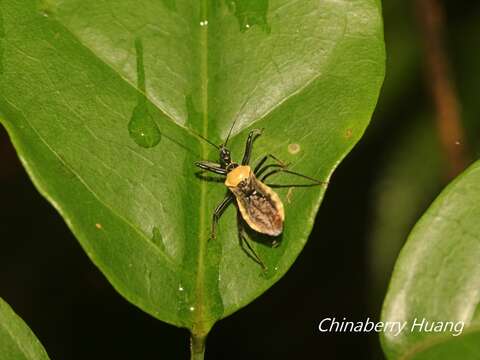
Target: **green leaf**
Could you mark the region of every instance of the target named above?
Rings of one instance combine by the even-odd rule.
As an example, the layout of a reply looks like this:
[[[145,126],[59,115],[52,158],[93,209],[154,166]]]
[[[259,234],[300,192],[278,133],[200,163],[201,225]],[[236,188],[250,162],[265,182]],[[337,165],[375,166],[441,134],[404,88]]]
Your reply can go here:
[[[259,242],[251,242],[269,269],[265,272],[239,247],[234,206],[227,209],[221,220],[216,241],[208,241],[213,210],[227,192],[225,186],[197,175],[194,160],[218,160],[218,151],[193,134],[199,133],[217,143],[224,141],[233,121],[237,121],[229,145],[235,160],[241,160],[245,139],[251,128],[264,128],[264,133],[255,143],[253,163],[269,152],[291,164],[291,169],[327,181],[333,170],[364,133],[374,107],[385,71],[380,2],[375,0],[339,1],[326,0],[284,1],[139,1],[83,0],[55,1],[2,0],[3,32],[1,43],[0,108],[2,120],[25,166],[40,192],[57,208],[90,257],[123,296],[157,318],[204,335],[214,323],[252,301],[285,274],[305,244],[326,187],[277,189],[285,204],[286,224],[278,248]],[[271,179],[276,183],[297,184],[301,181],[285,174]]]
[[[382,335],[383,347],[388,359],[477,359],[480,351],[480,261],[480,221],[480,162],[477,162],[450,184],[433,203],[412,231],[397,262],[384,305],[382,321],[407,321],[406,329],[396,336],[389,331]],[[416,318],[417,325],[424,320],[430,322],[427,327],[416,326],[411,330]],[[434,321],[438,331],[427,331]]]
[[[33,333],[18,315],[16,315],[9,305],[0,298],[0,351],[2,360],[48,360],[49,358],[45,350]]]

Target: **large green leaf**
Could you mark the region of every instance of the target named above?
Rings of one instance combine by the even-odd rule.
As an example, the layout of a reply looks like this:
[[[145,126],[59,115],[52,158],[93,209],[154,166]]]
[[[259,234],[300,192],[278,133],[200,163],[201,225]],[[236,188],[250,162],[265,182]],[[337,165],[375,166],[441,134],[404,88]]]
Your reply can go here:
[[[240,161],[246,136],[253,127],[266,129],[255,145],[254,160],[269,152],[291,163],[291,169],[325,180],[361,136],[370,119],[383,77],[384,57],[380,3],[375,0],[235,1],[127,0],[119,1],[73,0],[56,1],[2,0],[3,29],[1,43],[0,108],[2,120],[33,182],[47,199],[58,209],[90,257],[123,296],[157,318],[204,335],[216,320],[225,317],[259,296],[287,271],[305,244],[326,187],[278,189],[286,205],[286,224],[279,248],[253,243],[269,270],[264,271],[239,247],[234,206],[228,209],[221,220],[218,239],[208,242],[212,211],[227,191],[223,185],[197,176],[194,160],[219,158],[215,149],[193,135],[193,130],[220,144],[235,119],[237,123],[230,144],[234,158]],[[298,179],[280,174],[273,182],[287,184],[298,183]]]
[[[45,350],[33,333],[18,315],[16,315],[9,305],[0,298],[0,356],[2,360],[48,360],[49,358]]]
[[[407,327],[399,335],[389,332],[382,335],[383,347],[389,359],[478,359],[480,351],[480,221],[480,162],[477,162],[445,189],[428,210],[413,230],[397,262],[384,305],[382,321],[407,321]],[[416,318],[417,325],[424,320],[429,322],[427,327],[413,326]],[[434,321],[438,325],[437,332],[427,331]],[[438,323],[443,322],[447,330],[454,326],[453,331],[445,331]]]

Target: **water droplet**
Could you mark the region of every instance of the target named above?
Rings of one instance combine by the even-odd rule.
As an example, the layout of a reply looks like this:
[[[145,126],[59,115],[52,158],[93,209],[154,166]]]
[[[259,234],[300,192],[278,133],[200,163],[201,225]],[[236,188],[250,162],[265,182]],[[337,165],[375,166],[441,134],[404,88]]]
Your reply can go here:
[[[268,266],[265,270],[261,272],[260,276],[266,279],[271,279],[275,274],[277,270],[277,268],[275,267]]]
[[[178,283],[177,292],[176,291],[177,297],[178,312],[182,318],[191,318],[195,303],[192,300],[189,291],[192,287],[190,282],[185,282]]]
[[[152,230],[152,241],[161,251],[165,252],[165,245],[160,231],[158,227],[154,226]]]
[[[296,154],[300,152],[301,148],[301,146],[300,145],[296,143],[293,143],[288,145],[288,150],[290,154]]]
[[[58,1],[56,0],[41,0],[37,2],[38,4],[38,9],[41,15],[45,17],[48,17],[53,16],[58,6]]]
[[[250,29],[255,25],[259,26],[265,33],[270,33],[271,29],[267,21],[267,17],[269,2],[268,0],[255,0],[251,1],[239,0],[231,0],[227,3],[229,9],[236,17],[240,27],[240,32],[245,32]]]
[[[129,133],[132,139],[140,146],[146,148],[150,148],[158,144],[161,139],[161,133],[158,126],[149,111],[147,103],[146,93],[145,74],[143,62],[143,45],[141,39],[137,38],[135,41],[136,54],[137,58],[137,81],[139,90],[137,104],[133,110],[131,118],[128,127]]]
[[[140,146],[146,148],[150,148],[156,145],[160,142],[161,138],[161,134],[159,129],[153,118],[149,112],[147,111],[146,103],[144,104],[139,104],[134,108],[131,119],[128,126],[129,133],[133,140]]]
[[[202,20],[204,21],[200,21],[200,26],[207,26],[208,24],[208,20]]]

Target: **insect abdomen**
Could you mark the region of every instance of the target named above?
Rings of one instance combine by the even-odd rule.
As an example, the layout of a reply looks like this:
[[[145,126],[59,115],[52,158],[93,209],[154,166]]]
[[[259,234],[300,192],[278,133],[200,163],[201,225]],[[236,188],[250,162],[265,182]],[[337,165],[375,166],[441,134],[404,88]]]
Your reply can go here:
[[[284,212],[283,205],[277,194],[270,188],[256,179],[252,173],[249,179],[248,183],[230,189],[235,195],[239,209],[243,218],[252,229],[258,232],[272,236],[277,236],[281,234],[283,230]]]

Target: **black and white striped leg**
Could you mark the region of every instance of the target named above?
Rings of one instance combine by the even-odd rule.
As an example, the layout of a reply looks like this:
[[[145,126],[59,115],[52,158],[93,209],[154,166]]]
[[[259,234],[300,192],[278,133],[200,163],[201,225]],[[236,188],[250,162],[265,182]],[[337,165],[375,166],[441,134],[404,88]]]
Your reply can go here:
[[[221,167],[221,165],[219,164],[207,161],[198,161],[194,164],[198,167],[204,170],[205,170],[218,174],[222,175],[226,175],[227,174],[227,170]]]
[[[266,160],[270,158],[274,160],[279,165],[283,167],[287,167],[289,165],[285,163],[272,154],[267,154],[259,161],[254,170],[254,172],[257,172],[263,165],[266,161]]]

